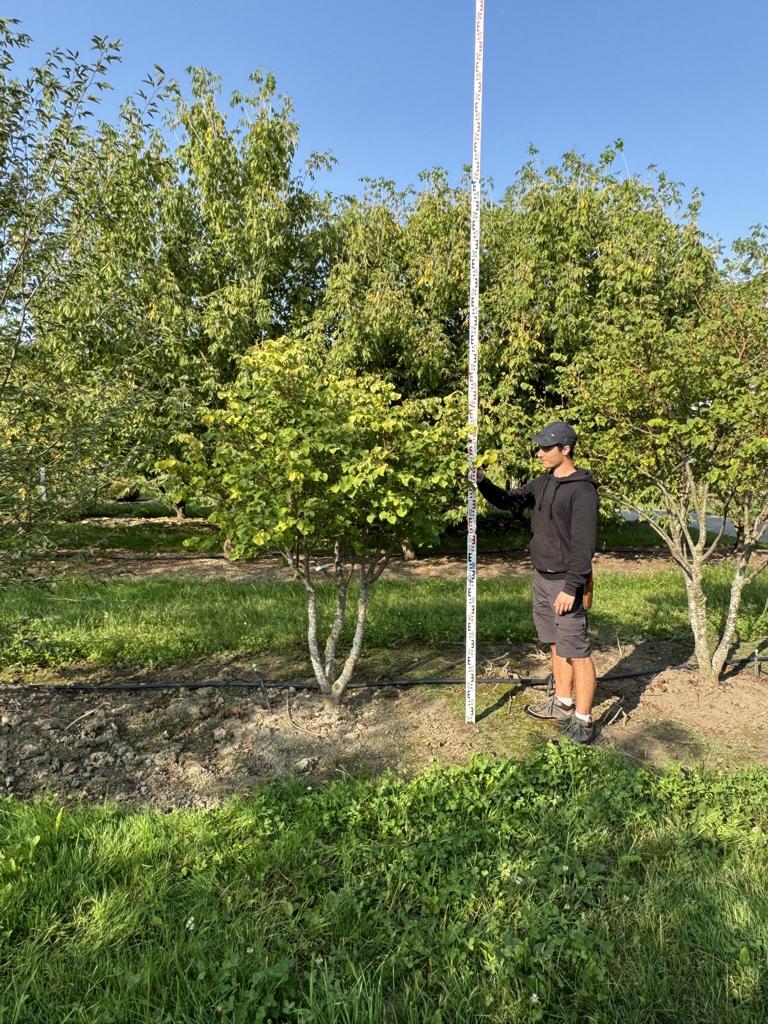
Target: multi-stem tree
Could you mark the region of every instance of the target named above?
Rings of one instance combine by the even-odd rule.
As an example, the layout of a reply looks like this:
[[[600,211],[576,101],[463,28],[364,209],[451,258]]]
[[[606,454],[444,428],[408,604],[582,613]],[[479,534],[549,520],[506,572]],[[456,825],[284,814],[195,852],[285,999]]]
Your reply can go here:
[[[723,280],[705,296],[695,314],[670,326],[649,313],[644,318],[608,317],[592,345],[575,360],[568,374],[573,410],[580,423],[584,447],[604,492],[620,508],[633,510],[660,535],[684,577],[697,663],[702,681],[719,680],[736,638],[739,608],[744,589],[768,564],[765,556],[755,558],[759,542],[768,529],[768,247],[766,236],[759,231],[737,249],[741,257],[729,263]],[[721,617],[708,610],[706,566],[715,558],[730,568],[731,579],[725,614]],[[728,519],[736,526],[734,541],[723,537]]]
[[[377,377],[342,374],[328,366],[326,353],[290,339],[279,339],[255,348],[243,359],[237,380],[223,393],[223,408],[205,414],[206,434],[186,437],[187,463],[169,462],[168,471],[185,474],[187,486],[212,496],[216,507],[211,520],[219,524],[231,543],[234,556],[278,551],[306,591],[309,654],[320,689],[331,701],[340,701],[362,651],[370,591],[406,537],[418,544],[437,539],[446,507],[455,498],[462,468],[461,417],[457,399],[402,400],[389,383]],[[318,560],[335,588],[335,609],[323,644],[319,597],[322,586]],[[340,669],[338,653],[353,584],[357,594],[352,638]]]

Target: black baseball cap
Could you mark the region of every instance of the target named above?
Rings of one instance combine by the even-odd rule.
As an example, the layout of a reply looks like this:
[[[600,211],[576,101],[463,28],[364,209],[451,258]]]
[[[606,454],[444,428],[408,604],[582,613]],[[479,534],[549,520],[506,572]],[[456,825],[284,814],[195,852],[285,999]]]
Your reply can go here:
[[[532,440],[541,447],[545,447],[555,445],[574,445],[577,439],[577,435],[571,425],[562,421],[553,421],[536,434],[530,435]]]

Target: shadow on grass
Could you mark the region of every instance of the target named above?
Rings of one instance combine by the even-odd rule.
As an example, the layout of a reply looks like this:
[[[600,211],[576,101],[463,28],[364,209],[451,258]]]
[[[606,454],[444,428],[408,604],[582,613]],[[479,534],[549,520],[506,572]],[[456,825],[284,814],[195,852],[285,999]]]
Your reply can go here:
[[[3,948],[8,981],[0,992],[0,1017],[19,1020],[34,1006],[37,1021],[60,1021],[62,1007],[79,1007],[81,1020],[149,1020],[191,1024],[213,1019],[256,1020],[266,1006],[274,1020],[331,1024],[478,1021],[506,1024],[551,1020],[603,1024],[763,1024],[768,1006],[764,958],[768,895],[764,865],[768,785],[764,775],[636,771],[605,751],[557,750],[541,752],[519,765],[506,761],[435,770],[411,782],[346,780],[310,793],[301,781],[275,786],[211,812],[163,815],[77,807],[58,817],[54,803],[0,806],[0,841],[6,853],[0,904],[11,939]]]
[[[503,708],[510,709],[513,699],[521,688],[513,684],[503,693],[499,696],[495,702],[484,709],[476,716],[476,721],[480,722],[490,717]]]
[[[628,714],[636,710],[646,689],[654,677],[670,669],[680,667],[686,662],[690,653],[690,645],[680,641],[661,641],[653,638],[636,643],[630,652],[620,657],[618,661],[598,678],[598,699],[609,697],[619,698],[624,712]]]
[[[622,753],[643,764],[657,764],[682,761],[691,762],[700,762],[710,753],[711,743],[682,724],[669,720],[653,720],[644,723],[640,729],[624,735],[620,729],[611,733],[611,746]]]

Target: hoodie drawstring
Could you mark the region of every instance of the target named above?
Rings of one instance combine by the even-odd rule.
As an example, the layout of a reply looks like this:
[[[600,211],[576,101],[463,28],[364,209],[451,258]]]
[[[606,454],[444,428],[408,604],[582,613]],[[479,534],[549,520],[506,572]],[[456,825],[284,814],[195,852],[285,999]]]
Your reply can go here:
[[[546,484],[542,489],[538,507],[538,511],[542,511],[543,507],[544,498],[548,491],[550,486],[550,482],[555,479],[553,474],[548,474]],[[549,510],[549,516],[550,520],[553,519],[553,510],[555,495],[553,495]],[[555,480],[555,493],[557,489],[557,484]]]

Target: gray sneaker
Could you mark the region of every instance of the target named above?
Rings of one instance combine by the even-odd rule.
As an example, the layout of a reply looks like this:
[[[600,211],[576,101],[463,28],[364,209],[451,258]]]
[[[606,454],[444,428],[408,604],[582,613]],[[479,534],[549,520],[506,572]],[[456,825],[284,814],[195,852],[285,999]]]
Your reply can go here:
[[[538,705],[528,705],[523,709],[527,715],[537,720],[550,720],[571,722],[574,712],[574,705],[567,706],[561,703],[554,692],[547,700]]]
[[[584,745],[592,744],[594,737],[594,727],[591,717],[588,723],[583,722],[574,715],[564,728],[560,736],[552,741],[557,744],[563,740]]]

